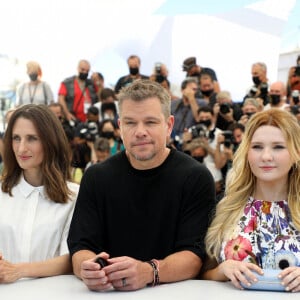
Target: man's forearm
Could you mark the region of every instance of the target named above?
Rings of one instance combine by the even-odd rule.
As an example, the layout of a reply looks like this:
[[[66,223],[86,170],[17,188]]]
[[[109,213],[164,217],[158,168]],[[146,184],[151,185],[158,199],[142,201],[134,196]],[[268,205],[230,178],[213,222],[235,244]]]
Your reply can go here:
[[[159,261],[159,272],[160,282],[173,282],[178,281],[195,278],[199,273],[202,266],[202,261],[197,255],[190,251],[181,251],[170,255],[164,259]]]

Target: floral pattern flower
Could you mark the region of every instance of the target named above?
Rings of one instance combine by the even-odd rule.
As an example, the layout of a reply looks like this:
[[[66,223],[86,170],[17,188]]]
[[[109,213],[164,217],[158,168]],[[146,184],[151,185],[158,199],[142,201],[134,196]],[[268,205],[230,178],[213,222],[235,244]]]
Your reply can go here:
[[[231,259],[241,261],[245,259],[248,255],[247,251],[250,252],[252,251],[252,247],[250,242],[248,239],[241,237],[243,236],[239,236],[235,239],[231,240],[226,244],[225,249],[225,255],[226,259]]]
[[[290,211],[286,200],[275,202],[258,200],[250,197],[247,202],[244,209],[244,213],[237,225],[234,236],[229,240],[223,241],[220,256],[220,261],[231,259],[250,262],[254,263],[258,263],[259,256],[260,265],[264,268],[269,268],[278,269],[281,261],[288,262],[289,265],[293,265],[300,266],[300,233],[295,227],[292,221]]]

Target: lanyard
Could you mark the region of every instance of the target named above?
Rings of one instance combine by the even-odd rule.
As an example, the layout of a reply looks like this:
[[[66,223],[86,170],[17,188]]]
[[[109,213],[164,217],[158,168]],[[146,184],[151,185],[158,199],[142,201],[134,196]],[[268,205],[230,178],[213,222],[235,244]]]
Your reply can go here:
[[[37,85],[39,84],[35,84],[34,86],[33,93],[31,93],[31,85],[30,84],[28,85],[30,100],[30,102],[32,105],[34,98],[37,88]]]

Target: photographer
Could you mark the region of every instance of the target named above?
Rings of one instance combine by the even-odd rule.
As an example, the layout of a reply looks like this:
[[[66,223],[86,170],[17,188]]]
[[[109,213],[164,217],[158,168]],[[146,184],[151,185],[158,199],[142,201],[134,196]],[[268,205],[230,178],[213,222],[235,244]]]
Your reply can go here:
[[[213,89],[216,94],[220,91],[220,86],[217,77],[216,72],[212,69],[207,67],[203,67],[198,64],[197,65],[197,61],[196,57],[187,57],[183,62],[183,63],[182,67],[184,72],[186,72],[186,77],[194,77],[198,82],[202,74],[207,74],[212,78],[213,82]]]
[[[208,153],[206,145],[203,142],[201,138],[195,138],[189,143],[187,143],[184,149],[184,152],[192,157],[200,163],[204,163],[204,159],[207,155]]]
[[[279,81],[272,83],[270,86],[269,99],[270,99],[268,104],[264,107],[264,111],[265,110],[272,108],[286,109],[290,106],[289,105],[286,101],[286,88],[284,83],[280,81]]]
[[[290,106],[289,111],[295,116],[296,116],[297,119],[299,124],[300,124],[300,105],[293,105],[295,106]]]
[[[179,98],[179,97],[173,94],[171,90],[171,84],[167,77],[168,77],[168,70],[165,64],[158,62],[156,62],[154,67],[152,75],[150,76],[150,80],[154,81],[160,84],[167,90],[171,97],[171,100],[174,100]]]
[[[95,140],[99,135],[99,121],[98,123],[99,115],[99,111],[97,107],[91,106],[88,110],[86,115],[87,121],[83,123],[79,123],[75,128],[75,132],[74,137],[72,144],[72,151],[73,155],[72,159],[73,175],[74,180],[79,183],[89,161],[90,163],[93,144]]]
[[[232,100],[231,94],[227,91],[222,91],[217,94],[216,98],[217,102],[214,106],[214,113],[217,117],[216,123],[216,127],[222,130],[228,130],[229,127],[233,124],[239,120],[242,115],[242,111],[240,105],[236,103],[235,104]]]
[[[261,62],[257,62],[252,65],[251,72],[252,76],[252,80],[254,84],[249,90],[246,95],[245,94],[244,100],[247,98],[254,98],[258,97],[262,99],[264,107],[268,102],[268,84],[267,71],[267,67],[265,63]]]
[[[289,70],[287,85],[287,94],[289,98],[291,96],[293,91],[297,90],[300,91],[300,55],[298,55],[296,63],[296,66],[291,67]]]
[[[198,119],[198,111],[199,107],[207,105],[204,101],[195,97],[198,88],[197,81],[193,78],[188,78],[183,81],[181,85],[182,97],[181,99],[173,100],[171,103],[171,114],[175,117],[175,122],[172,133],[172,137],[176,142],[178,147],[177,148],[181,150],[182,139],[182,135],[184,131],[196,124]]]
[[[214,80],[211,74],[209,73],[203,72],[200,74],[199,81],[199,88],[203,99],[205,100],[206,104],[213,108],[213,107],[217,100],[216,101],[217,92],[215,92],[214,85]]]
[[[120,136],[120,131],[118,126],[114,121],[110,119],[106,119],[101,122],[99,128],[99,136],[108,139],[110,147],[110,155],[113,155],[123,150],[124,150],[124,146]]]
[[[213,176],[215,183],[216,191],[217,195],[221,190],[222,186],[222,174],[220,168],[216,165],[215,158],[215,153],[217,142],[217,137],[222,131],[218,128],[215,127],[214,117],[212,108],[208,106],[204,106],[199,108],[198,113],[198,117],[199,123],[191,127],[183,133],[183,150],[188,146],[186,145],[198,137],[204,144],[208,152],[203,161],[206,166],[209,170]]]
[[[246,124],[249,120],[251,116],[259,111],[263,110],[264,107],[261,105],[259,103],[255,98],[246,98],[243,104],[242,109],[242,115],[239,120],[238,123],[239,123],[245,126]]]

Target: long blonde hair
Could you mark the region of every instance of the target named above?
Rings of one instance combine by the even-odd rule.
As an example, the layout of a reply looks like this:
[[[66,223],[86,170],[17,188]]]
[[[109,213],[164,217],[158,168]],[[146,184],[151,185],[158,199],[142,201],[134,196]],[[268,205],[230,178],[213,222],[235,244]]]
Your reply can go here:
[[[289,112],[279,109],[271,109],[266,111],[256,113],[252,116],[247,125],[243,139],[236,152],[233,161],[233,165],[230,171],[230,177],[227,183],[225,196],[217,205],[215,216],[208,230],[206,237],[206,247],[208,255],[212,258],[218,259],[221,248],[222,241],[230,236],[233,232],[237,225],[238,221],[242,216],[244,208],[249,196],[253,195],[256,184],[256,178],[250,168],[247,157],[253,135],[258,128],[265,125],[270,125],[279,128],[282,132],[286,141],[288,150],[294,163],[289,172],[288,181],[288,195],[287,200],[293,222],[297,229],[300,230],[300,132],[300,127],[296,118]]]

